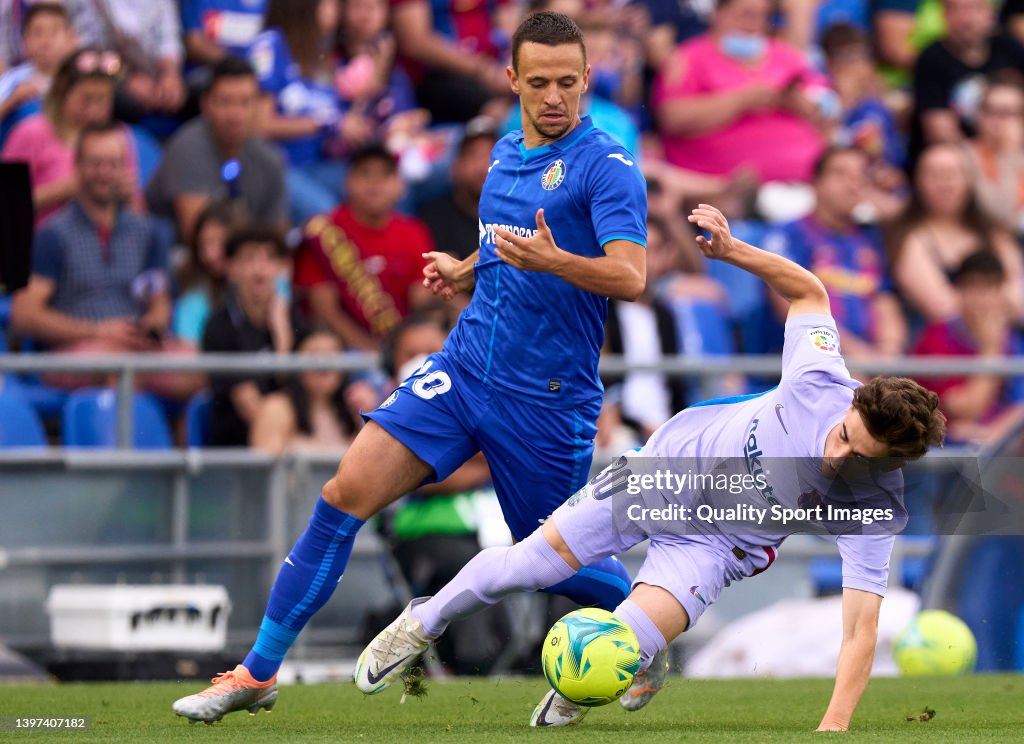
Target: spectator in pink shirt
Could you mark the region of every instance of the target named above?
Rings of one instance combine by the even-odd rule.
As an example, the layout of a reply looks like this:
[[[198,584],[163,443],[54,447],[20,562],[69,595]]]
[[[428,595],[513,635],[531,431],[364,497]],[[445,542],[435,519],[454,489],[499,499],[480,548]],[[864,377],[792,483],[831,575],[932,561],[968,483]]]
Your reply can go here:
[[[43,104],[43,111],[21,121],[12,131],[5,144],[2,154],[2,160],[28,162],[38,225],[71,200],[77,189],[74,164],[74,145],[80,132],[86,125],[107,122],[112,116],[115,84],[121,71],[121,61],[117,54],[90,49],[76,52],[62,63],[55,76]],[[127,192],[135,195],[134,202],[141,205],[134,137],[128,129],[124,128],[128,149]]]
[[[763,181],[807,181],[826,142],[821,133],[838,110],[835,96],[822,76],[813,69],[801,51],[768,36],[771,0],[719,0],[711,21],[710,31],[678,46],[663,66],[654,87],[654,106],[667,160],[675,165],[714,175],[727,175],[743,165],[752,167]]]

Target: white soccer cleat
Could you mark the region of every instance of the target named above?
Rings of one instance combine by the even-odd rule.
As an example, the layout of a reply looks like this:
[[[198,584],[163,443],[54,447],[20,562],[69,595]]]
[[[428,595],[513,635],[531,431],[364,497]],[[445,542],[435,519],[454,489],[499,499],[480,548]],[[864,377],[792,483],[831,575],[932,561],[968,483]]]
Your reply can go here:
[[[582,720],[588,709],[571,702],[551,689],[533,711],[530,721],[530,727],[557,727],[575,724]]]
[[[426,635],[420,622],[412,614],[411,610],[414,605],[426,600],[428,598],[419,598],[410,602],[398,618],[376,636],[360,655],[354,674],[354,680],[358,688],[366,694],[375,694],[385,689],[402,675],[427,648],[432,640]]]
[[[660,690],[664,687],[669,670],[668,650],[666,646],[654,656],[650,665],[647,669],[637,673],[631,686],[618,701],[626,711],[636,711],[647,705]]]
[[[244,666],[238,665],[234,670],[220,674],[212,680],[211,686],[199,693],[181,698],[174,703],[172,709],[177,715],[188,718],[192,724],[199,721],[209,724],[215,723],[228,713],[246,710],[253,716],[262,708],[269,713],[276,703],[277,695],[276,676],[267,682],[256,682]]]

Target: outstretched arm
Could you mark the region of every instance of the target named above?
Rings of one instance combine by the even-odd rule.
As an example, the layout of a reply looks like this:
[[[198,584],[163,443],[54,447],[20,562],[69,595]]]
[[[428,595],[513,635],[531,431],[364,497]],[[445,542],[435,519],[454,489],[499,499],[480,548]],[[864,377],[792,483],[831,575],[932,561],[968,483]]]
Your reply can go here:
[[[833,693],[827,709],[818,727],[817,731],[844,731],[848,729],[854,712],[869,679],[876,645],[879,613],[882,597],[870,592],[845,587],[842,597],[843,627],[843,638],[839,656]]]
[[[732,236],[726,219],[718,209],[706,204],[700,204],[689,216],[689,221],[710,233],[711,237],[697,236],[697,243],[705,256],[732,264],[757,276],[784,299],[790,303],[789,316],[805,314],[830,314],[829,300],[824,285],[814,274],[788,259],[750,245]]]

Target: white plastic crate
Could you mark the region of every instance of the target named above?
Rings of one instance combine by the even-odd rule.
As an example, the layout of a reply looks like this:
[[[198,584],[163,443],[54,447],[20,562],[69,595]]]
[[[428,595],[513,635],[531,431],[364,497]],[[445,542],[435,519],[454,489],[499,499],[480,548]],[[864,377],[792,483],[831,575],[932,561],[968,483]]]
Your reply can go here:
[[[51,640],[55,647],[65,649],[122,651],[179,651],[212,652],[223,650],[226,640],[227,623],[231,605],[226,589],[222,586],[196,585],[80,585],[54,585],[48,596],[46,607],[51,623]]]

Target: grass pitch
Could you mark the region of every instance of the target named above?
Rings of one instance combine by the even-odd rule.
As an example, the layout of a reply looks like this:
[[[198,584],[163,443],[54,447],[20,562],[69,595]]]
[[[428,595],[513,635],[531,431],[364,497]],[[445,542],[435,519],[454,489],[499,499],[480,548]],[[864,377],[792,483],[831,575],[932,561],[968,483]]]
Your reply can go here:
[[[513,680],[461,680],[430,684],[426,697],[399,704],[400,691],[394,688],[374,697],[363,697],[351,683],[282,687],[275,712],[251,717],[243,712],[230,715],[214,726],[191,725],[171,713],[170,702],[203,686],[195,683],[73,684],[49,686],[0,686],[0,716],[92,716],[92,729],[87,731],[0,731],[0,744],[6,741],[115,742],[286,742],[349,742],[417,744],[476,744],[511,741],[606,742],[775,742],[824,741],[889,742],[959,742],[1021,741],[1024,718],[1024,675],[989,675],[959,678],[878,679],[871,681],[854,721],[854,730],[844,734],[813,734],[831,691],[831,680],[779,680],[693,681],[675,678],[648,708],[629,715],[616,704],[593,710],[579,726],[555,730],[529,730],[529,713],[548,687],[542,678]],[[936,711],[931,721],[912,720],[926,708]]]

